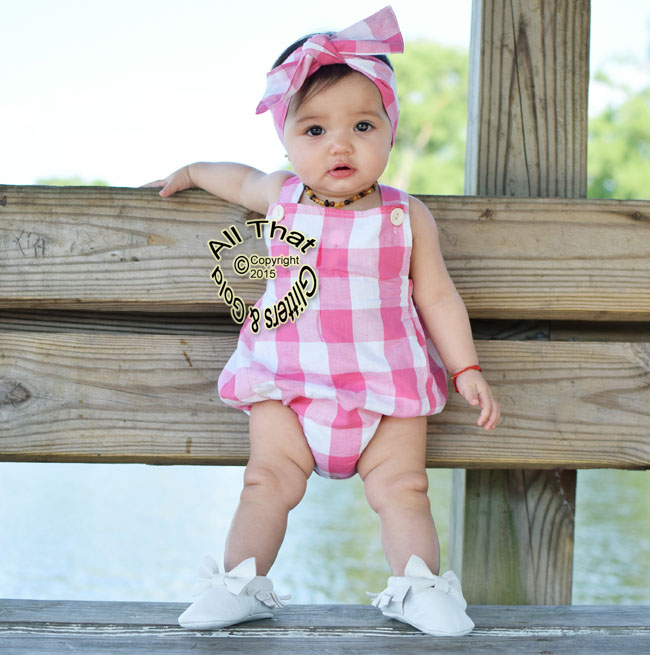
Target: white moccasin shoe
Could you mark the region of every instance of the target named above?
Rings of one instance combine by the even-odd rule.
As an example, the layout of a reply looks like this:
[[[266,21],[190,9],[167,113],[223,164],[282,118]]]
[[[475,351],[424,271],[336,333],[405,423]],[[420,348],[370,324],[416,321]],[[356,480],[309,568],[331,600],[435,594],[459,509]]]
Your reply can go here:
[[[434,575],[420,557],[413,555],[409,560],[405,569],[405,576],[389,578],[387,588],[379,594],[369,594],[373,599],[372,604],[380,609],[385,616],[407,623],[427,634],[438,636],[460,636],[468,634],[474,628],[474,624],[465,611],[467,604],[463,596],[459,580],[453,572],[449,571],[441,576]]]
[[[182,613],[178,620],[182,627],[197,630],[206,630],[222,628],[242,622],[273,617],[275,608],[284,607],[282,600],[288,600],[287,596],[279,597],[273,590],[273,584],[268,577],[256,575],[255,558],[249,558],[227,573],[220,573],[218,566],[212,558],[206,555],[199,572],[199,581],[192,590],[192,594],[200,597]]]

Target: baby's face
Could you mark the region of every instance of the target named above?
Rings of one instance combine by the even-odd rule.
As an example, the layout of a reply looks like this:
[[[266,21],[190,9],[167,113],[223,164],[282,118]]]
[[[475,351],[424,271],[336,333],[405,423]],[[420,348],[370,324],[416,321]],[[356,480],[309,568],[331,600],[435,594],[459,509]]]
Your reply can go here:
[[[295,112],[290,109],[285,122],[284,139],[290,161],[302,182],[312,188],[319,197],[331,200],[343,200],[369,188],[385,170],[390,152],[392,139],[392,127],[383,107],[380,93],[374,83],[360,73],[354,72],[336,83],[316,93],[301,104]]]

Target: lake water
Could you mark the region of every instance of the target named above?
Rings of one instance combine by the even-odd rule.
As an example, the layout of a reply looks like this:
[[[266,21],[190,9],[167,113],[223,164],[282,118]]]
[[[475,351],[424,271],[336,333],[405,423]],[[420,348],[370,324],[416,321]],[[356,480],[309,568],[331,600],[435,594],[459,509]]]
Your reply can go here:
[[[201,557],[208,553],[221,562],[225,537],[241,488],[243,468],[227,467],[0,463],[0,598],[187,601]],[[383,590],[389,573],[380,544],[377,518],[366,504],[359,476],[345,481],[329,481],[312,475],[305,500],[291,513],[287,537],[271,575],[280,593],[291,593],[294,603],[367,603],[365,592]],[[600,470],[578,472],[573,602],[577,604],[650,604],[650,472]],[[444,568],[448,533],[451,470],[432,470],[430,497],[441,540]]]

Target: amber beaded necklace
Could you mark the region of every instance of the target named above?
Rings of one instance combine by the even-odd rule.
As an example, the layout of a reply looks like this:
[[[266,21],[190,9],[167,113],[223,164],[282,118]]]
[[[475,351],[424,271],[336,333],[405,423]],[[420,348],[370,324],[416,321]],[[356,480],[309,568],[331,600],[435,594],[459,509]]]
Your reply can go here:
[[[312,189],[308,186],[304,184],[304,191],[313,202],[321,206],[337,208],[337,209],[342,208],[374,192],[378,186],[376,181],[371,187],[349,198],[342,201],[330,201],[326,199],[325,200],[318,198]]]

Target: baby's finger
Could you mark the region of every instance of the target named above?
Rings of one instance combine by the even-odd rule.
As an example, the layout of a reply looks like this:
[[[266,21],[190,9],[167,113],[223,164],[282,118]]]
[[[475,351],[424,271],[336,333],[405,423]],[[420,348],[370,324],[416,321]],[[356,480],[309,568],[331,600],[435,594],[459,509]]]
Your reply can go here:
[[[164,187],[160,190],[159,195],[163,197],[167,197],[174,194],[177,190],[177,188],[176,188],[169,183],[165,183]]]
[[[157,188],[164,187],[166,184],[166,180],[156,180],[140,186],[139,188]]]
[[[484,426],[486,430],[490,430],[495,429],[499,421],[501,412],[499,403],[493,398],[492,399],[491,410],[490,415]]]
[[[479,399],[481,408],[481,412],[477,424],[479,426],[483,426],[487,429],[489,429],[490,421],[493,410],[495,404],[493,399],[489,390],[479,391]]]
[[[488,406],[484,406],[481,411],[480,415],[477,421],[477,423],[478,427],[486,425],[486,421],[487,421],[490,415],[490,409]]]
[[[468,389],[463,388],[461,391],[461,394],[470,405],[475,406],[480,404],[479,392],[475,386],[471,385]]]
[[[499,403],[493,400],[493,403],[489,419],[486,421],[485,428],[486,430],[490,430],[494,429],[497,425],[499,421],[500,417],[500,407]]]

